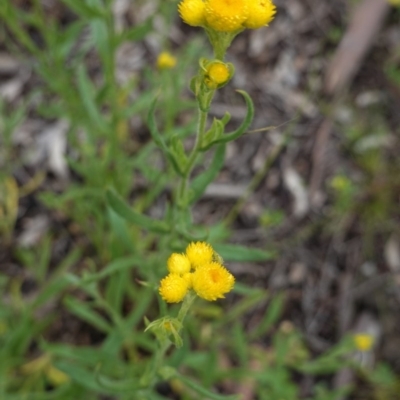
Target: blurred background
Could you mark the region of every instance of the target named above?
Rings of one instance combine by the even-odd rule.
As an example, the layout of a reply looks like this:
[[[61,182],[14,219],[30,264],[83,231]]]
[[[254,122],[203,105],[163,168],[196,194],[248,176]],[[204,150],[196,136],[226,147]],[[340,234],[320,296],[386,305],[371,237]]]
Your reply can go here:
[[[251,131],[228,146],[224,168],[192,210],[195,222],[238,245],[259,249],[247,257],[241,253],[228,264],[238,281],[250,289],[243,290],[244,299],[230,298],[227,304],[199,308],[200,328],[191,327],[192,334],[206,335],[190,346],[198,357],[186,368],[196,372],[196,364],[230,371],[246,364],[232,375],[200,378],[219,392],[240,394],[244,400],[339,399],[400,400],[400,3],[395,0],[276,0],[277,14],[269,27],[241,33],[234,41],[226,58],[237,68],[231,82],[217,93],[210,115],[221,118],[227,110],[232,115],[230,126],[239,126],[247,110],[236,89],[246,90],[254,100],[256,112]],[[141,212],[161,219],[171,196],[171,176],[151,141],[145,119],[154,95],[161,91],[158,119],[166,136],[175,132],[187,137],[193,132],[195,103],[187,84],[197,70],[199,57],[213,56],[203,30],[185,25],[179,18],[176,1],[156,0],[62,0],[2,0],[0,7],[0,317],[0,399],[131,399],[80,381],[72,371],[86,357],[81,354],[70,364],[54,363],[76,349],[103,347],[113,319],[97,303],[90,309],[93,298],[64,274],[102,271],[104,266],[121,259],[133,263],[131,254],[138,254],[153,266],[161,260],[152,254],[157,248],[154,236],[142,241],[140,231],[124,225],[104,206],[104,190],[111,185]],[[142,316],[156,316],[155,292],[135,298],[140,279],[156,282],[160,275],[131,274],[132,286],[117,282],[99,285],[124,317],[143,304],[135,330],[142,332]],[[335,365],[323,371],[321,363],[305,372],[296,367],[301,360],[327,353],[348,335],[366,334],[373,343],[350,357],[363,373]],[[207,350],[207,327],[236,304],[242,305],[230,350],[218,352],[222,336]],[[279,346],[274,338],[276,333],[297,336],[287,352],[299,362],[287,362],[281,375],[272,375]],[[171,384],[164,384],[153,398],[204,399]],[[157,56],[167,50],[177,61],[172,69],[157,69]],[[152,345],[139,340],[136,357],[144,360]],[[88,368],[91,372],[98,361],[90,352]],[[121,363],[129,357],[114,349]],[[270,380],[280,383],[276,389]]]

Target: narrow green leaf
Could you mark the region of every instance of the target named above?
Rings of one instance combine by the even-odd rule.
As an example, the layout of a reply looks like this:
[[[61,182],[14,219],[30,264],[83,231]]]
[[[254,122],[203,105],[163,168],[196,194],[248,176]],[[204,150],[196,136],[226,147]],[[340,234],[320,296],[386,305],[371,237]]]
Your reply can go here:
[[[239,396],[235,395],[220,395],[212,392],[193,381],[178,373],[175,376],[190,388],[195,391],[201,395],[206,396],[207,399],[214,400],[240,400]]]
[[[238,90],[236,91],[241,94],[244,98],[246,103],[247,109],[247,113],[241,125],[233,132],[224,134],[219,138],[209,143],[200,150],[204,151],[207,150],[212,146],[219,143],[226,143],[236,139],[243,135],[247,130],[250,126],[253,120],[254,116],[254,105],[252,100],[248,94],[244,91]]]
[[[234,321],[243,316],[247,312],[254,307],[267,299],[269,295],[267,292],[260,291],[254,293],[254,294],[244,298],[238,303],[233,306],[229,310],[219,321],[220,324],[226,324],[231,321]]]
[[[111,227],[116,237],[116,242],[123,248],[131,253],[133,252],[134,246],[126,221],[112,209],[109,207],[107,207],[107,211]]]
[[[152,23],[152,18],[149,18],[143,23],[137,26],[135,26],[127,30],[126,30],[117,37],[117,44],[119,45],[126,41],[132,42],[133,41],[139,41],[143,39],[152,29],[153,28]]]
[[[112,54],[112,50],[110,44],[109,32],[106,21],[102,19],[97,18],[92,20],[90,24],[92,36],[93,40],[98,51],[104,63],[108,63],[110,59],[110,54]]]
[[[227,261],[250,262],[254,262],[272,260],[276,258],[276,253],[273,251],[269,251],[237,245],[231,244],[212,244],[218,254],[220,254],[223,259]]]
[[[107,133],[107,124],[100,112],[95,100],[95,90],[92,84],[87,75],[85,68],[82,66],[80,66],[77,71],[77,80],[79,92],[82,100],[83,105],[93,125],[103,133]]]
[[[35,299],[31,306],[33,310],[34,309],[45,303],[50,300],[54,300],[58,298],[63,292],[66,287],[70,284],[68,280],[63,277],[59,277],[59,278],[48,283],[44,286],[39,294]]]
[[[137,390],[140,386],[138,381],[131,378],[129,379],[119,381],[111,379],[104,375],[100,374],[99,370],[97,370],[95,376],[97,382],[99,386],[110,392],[114,393],[127,392],[133,392]]]
[[[146,215],[140,214],[135,211],[131,208],[112,190],[108,189],[106,192],[106,198],[109,205],[118,215],[130,222],[142,228],[155,232],[169,232],[170,230],[167,224],[162,221],[154,220]]]
[[[55,362],[55,367],[67,374],[71,379],[80,385],[88,389],[98,392],[102,394],[113,394],[98,383],[95,376],[94,371],[89,371],[85,368],[82,368],[78,363],[64,360]]]
[[[72,313],[96,328],[103,332],[110,333],[112,329],[108,322],[102,317],[87,305],[87,304],[80,301],[71,296],[65,297],[64,303],[68,310]]]
[[[43,340],[42,340],[40,344],[42,350],[49,353],[56,359],[66,359],[75,362],[79,365],[92,368],[99,364],[106,366],[106,363],[112,360],[113,364],[109,370],[114,370],[121,367],[124,361],[120,360],[117,364],[116,361],[113,357],[118,357],[116,353],[107,353],[102,347],[80,346],[58,343],[49,343]]]
[[[278,320],[282,313],[283,308],[285,299],[284,293],[279,293],[272,298],[264,317],[261,321],[250,334],[250,339],[255,339],[260,336],[266,334],[269,330]]]
[[[211,164],[207,170],[198,176],[192,181],[191,187],[191,191],[190,203],[193,203],[199,199],[202,195],[206,189],[209,184],[216,178],[224,163],[226,146],[225,144],[220,144],[215,150],[214,157]]]
[[[73,11],[78,15],[83,18],[89,18],[87,19],[98,18],[103,18],[105,15],[105,11],[95,7],[91,6],[90,6],[83,0],[78,1],[74,0],[63,0],[61,1],[65,4]]]
[[[183,176],[184,174],[183,166],[181,166],[179,162],[175,157],[166,144],[158,129],[156,122],[155,115],[155,109],[157,102],[157,97],[152,103],[148,114],[147,123],[152,137],[157,146],[161,149],[165,156],[173,167],[177,174]]]

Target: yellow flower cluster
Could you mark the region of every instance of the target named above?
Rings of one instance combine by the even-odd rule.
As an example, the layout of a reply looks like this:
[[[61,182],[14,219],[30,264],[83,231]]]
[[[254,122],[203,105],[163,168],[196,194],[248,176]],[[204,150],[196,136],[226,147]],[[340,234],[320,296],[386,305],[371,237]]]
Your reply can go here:
[[[212,29],[219,32],[235,32],[246,28],[255,29],[268,25],[274,17],[276,10],[275,6],[271,0],[182,0],[178,6],[179,13],[184,22],[192,26],[201,26]]]
[[[167,262],[167,267],[169,274],[161,280],[159,290],[160,295],[166,302],[173,303],[177,303],[183,300],[189,290],[193,289],[199,297],[209,301],[213,301],[224,297],[233,287],[235,280],[232,274],[219,262],[219,258],[209,244],[204,242],[192,242],[187,246],[185,254],[172,253]]]

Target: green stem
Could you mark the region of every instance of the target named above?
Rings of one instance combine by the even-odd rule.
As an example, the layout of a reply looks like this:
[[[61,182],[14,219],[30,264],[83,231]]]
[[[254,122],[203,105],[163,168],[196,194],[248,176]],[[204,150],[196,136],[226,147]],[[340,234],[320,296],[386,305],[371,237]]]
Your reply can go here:
[[[191,290],[190,290],[184,299],[180,310],[178,314],[177,319],[183,324],[184,319],[193,302],[197,296],[195,292]]]
[[[157,349],[155,353],[154,359],[151,367],[149,371],[143,375],[140,381],[140,385],[144,388],[150,387],[155,383],[155,379],[157,372],[160,368],[164,359],[164,357],[171,344],[168,340],[164,340]]]
[[[200,95],[204,96],[202,103],[206,106],[204,108],[199,105],[198,110],[199,115],[198,120],[198,124],[195,144],[189,156],[184,176],[181,180],[180,185],[178,191],[178,199],[177,203],[181,205],[183,209],[186,207],[187,193],[189,185],[190,177],[200,150],[205,132],[208,114],[208,110],[215,92],[216,91],[209,91],[211,92]],[[199,102],[200,105],[200,99]]]
[[[171,345],[171,341],[166,338],[162,340],[161,339],[160,344],[155,353],[154,359],[150,370],[142,377],[141,382],[142,387],[148,387],[154,384],[155,378],[157,373],[160,369],[167,351]],[[193,302],[197,296],[194,291],[189,291],[189,292],[184,299],[177,317],[181,324],[183,324],[184,319]]]

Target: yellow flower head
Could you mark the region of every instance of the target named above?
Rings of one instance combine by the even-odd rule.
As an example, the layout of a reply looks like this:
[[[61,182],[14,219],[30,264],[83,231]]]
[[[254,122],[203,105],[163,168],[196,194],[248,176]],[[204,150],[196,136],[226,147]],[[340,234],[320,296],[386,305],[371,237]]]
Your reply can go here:
[[[193,288],[199,297],[209,301],[213,301],[224,297],[224,294],[228,293],[233,287],[235,280],[232,274],[220,264],[215,262],[210,263],[198,268],[193,274],[192,280]]]
[[[183,299],[187,293],[189,285],[188,280],[182,277],[177,274],[170,274],[163,278],[160,283],[159,292],[161,296],[166,302],[171,303],[177,303],[183,300]]]
[[[192,287],[192,278],[193,274],[189,272],[186,273],[181,276],[186,280],[186,281],[188,285],[188,289],[191,289]]]
[[[276,8],[271,0],[250,0],[248,7],[248,17],[244,23],[244,27],[251,29],[256,29],[268,25],[270,21],[274,18],[276,12]]]
[[[361,334],[355,334],[353,338],[356,348],[360,351],[369,351],[372,347],[374,344],[374,339],[372,335],[360,333]]]
[[[168,52],[164,51],[165,52],[160,53],[157,59],[157,67],[160,69],[170,69],[174,67],[175,67],[176,63],[177,62],[175,57],[173,56]]]
[[[248,4],[249,0],[207,0],[205,8],[205,18],[208,27],[220,32],[234,32],[243,28],[243,24],[248,17]]]
[[[167,263],[167,267],[169,272],[181,275],[190,272],[191,267],[190,262],[187,256],[183,254],[174,253],[168,258]]]
[[[205,242],[192,242],[187,246],[186,251],[186,255],[190,262],[192,267],[195,269],[201,266],[209,263],[212,261],[214,252],[212,246]]]
[[[231,72],[228,65],[222,62],[212,62],[207,66],[205,78],[205,82],[208,88],[212,89],[216,89],[227,82],[230,78]]]
[[[205,21],[205,4],[203,0],[184,0],[179,3],[178,8],[179,13],[183,21],[189,25],[194,26],[202,26]]]

